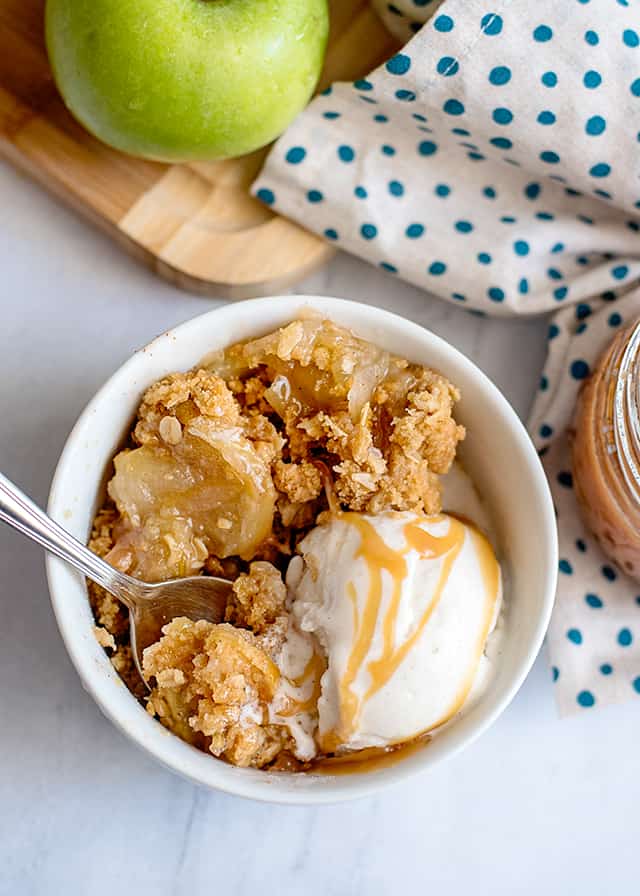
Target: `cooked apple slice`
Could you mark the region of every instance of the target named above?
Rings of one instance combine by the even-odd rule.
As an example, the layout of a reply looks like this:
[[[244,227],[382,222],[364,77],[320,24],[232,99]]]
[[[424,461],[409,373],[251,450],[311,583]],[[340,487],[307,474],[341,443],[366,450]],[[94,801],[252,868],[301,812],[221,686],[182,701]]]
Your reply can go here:
[[[208,553],[221,558],[236,555],[249,559],[271,530],[276,495],[269,470],[240,429],[215,429],[215,423],[202,416],[196,418],[186,427],[178,444],[169,446],[148,444],[133,450],[121,452],[115,459],[115,475],[109,484],[109,492],[125,521],[124,530],[113,551],[126,550],[131,553],[130,571],[141,575],[151,565],[145,561],[145,553],[153,557],[163,545],[169,550],[164,553],[171,560],[161,578],[168,578],[182,565],[187,575],[202,567]],[[124,566],[127,558],[120,554]],[[162,563],[151,566],[162,568]]]

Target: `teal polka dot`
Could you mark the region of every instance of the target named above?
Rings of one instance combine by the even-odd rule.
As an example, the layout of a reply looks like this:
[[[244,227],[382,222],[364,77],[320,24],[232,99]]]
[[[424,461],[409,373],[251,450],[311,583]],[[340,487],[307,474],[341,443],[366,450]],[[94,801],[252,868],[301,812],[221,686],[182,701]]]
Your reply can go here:
[[[307,192],[307,200],[312,203],[318,203],[323,201],[324,197],[323,192],[314,189]]]
[[[615,570],[609,565],[607,564],[602,566],[601,571],[603,575],[608,581],[612,582],[617,579],[617,574]]]
[[[594,696],[591,691],[587,690],[582,690],[577,696],[577,701],[580,706],[585,708],[589,708],[594,706],[596,700]]]
[[[361,186],[355,186],[354,193],[357,198],[362,199],[367,198],[368,194],[367,190]]]
[[[468,221],[464,220],[460,220],[455,223],[455,228],[458,232],[466,234],[473,230],[473,225]]]
[[[537,118],[538,123],[544,125],[553,125],[556,121],[556,117],[554,113],[548,110],[543,110],[545,111],[540,112]]]
[[[629,273],[629,267],[626,265],[619,265],[611,269],[611,274],[613,278],[617,280],[621,280],[627,277]]]
[[[428,272],[432,275],[439,276],[445,273],[446,269],[446,264],[440,261],[434,261],[429,267]]]
[[[559,676],[559,671],[558,667],[554,666],[552,666],[552,680],[554,683],[558,680]]]
[[[451,189],[448,185],[444,184],[438,184],[435,188],[435,192],[438,197],[443,198],[447,197],[451,193]]]
[[[385,123],[389,121],[388,117],[386,115],[382,114],[378,114],[374,115],[374,121],[375,121],[379,123]]]
[[[518,256],[525,256],[529,254],[530,250],[530,246],[526,241],[522,240],[516,240],[513,245],[514,251]]]
[[[367,240],[371,240],[375,238],[378,232],[376,226],[370,223],[366,223],[361,226],[360,231],[363,238]]]
[[[397,180],[393,180],[389,182],[388,188],[391,195],[398,197],[404,195],[405,190],[403,184]]]
[[[560,331],[559,327],[555,324],[550,324],[548,331],[548,339],[551,340],[555,339],[559,335]]]
[[[490,300],[494,302],[503,302],[505,298],[505,293],[501,288],[497,287],[490,287],[487,293]]]
[[[595,31],[591,30],[587,30],[585,33],[584,38],[588,45],[594,46],[599,43],[599,36]]]
[[[332,228],[329,228],[324,231],[324,236],[328,239],[333,241],[338,240],[339,236],[336,230]]]
[[[529,283],[527,278],[521,278],[518,284],[518,291],[524,295],[528,294],[529,290]]]
[[[262,188],[257,191],[256,195],[259,200],[268,205],[272,205],[275,201],[275,195],[272,190],[266,188]]]
[[[459,100],[455,99],[448,99],[443,106],[443,111],[448,114],[453,116],[457,116],[462,115],[465,111],[465,107]]]
[[[497,66],[492,69],[489,74],[489,80],[492,85],[497,86],[501,86],[509,82],[511,79],[512,74],[510,68],[506,66]]]
[[[588,119],[585,126],[586,133],[591,136],[600,136],[606,129],[606,121],[602,116],[596,115]]]
[[[581,553],[585,553],[587,550],[587,546],[584,540],[580,538],[576,540],[576,547]]]
[[[407,227],[405,232],[407,237],[411,239],[415,239],[418,238],[424,234],[425,230],[424,225],[417,223],[413,223]]]
[[[555,280],[560,280],[564,278],[562,272],[555,268],[549,268],[547,271],[547,275],[550,279]]]
[[[513,120],[513,113],[508,109],[503,107],[493,109],[492,116],[494,122],[501,125],[506,125],[510,124]]]
[[[437,72],[444,77],[454,76],[459,70],[459,63],[453,56],[442,56],[437,64]]]
[[[638,677],[637,677],[633,680],[632,685],[635,691],[639,693],[640,693],[640,676]]]
[[[467,153],[467,156],[470,160],[475,161],[481,161],[485,159],[485,156],[478,152],[471,151]]]
[[[556,73],[552,71],[547,71],[542,75],[541,80],[542,83],[545,87],[552,88],[556,86],[558,82],[558,78]]]
[[[588,304],[584,303],[579,303],[576,307],[576,318],[581,321],[592,314],[592,309]]]
[[[633,96],[640,97],[640,77],[639,79],[634,80],[630,86],[630,90]]]
[[[580,335],[586,331],[589,325],[585,322],[581,322],[576,329],[576,335]]]
[[[636,31],[629,29],[625,29],[623,32],[622,38],[625,45],[632,48],[638,47],[640,43],[640,39]]]
[[[585,601],[589,607],[595,609],[599,609],[603,607],[603,602],[601,598],[597,595],[592,593],[585,594]]]
[[[499,220],[503,223],[509,224],[516,223],[517,219],[515,217],[511,216],[502,216]]]
[[[583,639],[582,634],[579,629],[575,628],[571,628],[566,633],[568,640],[577,645],[583,644]]]
[[[557,480],[559,484],[566,488],[572,488],[573,484],[573,479],[572,475],[570,471],[560,471],[557,476]]]
[[[405,75],[411,67],[411,60],[409,56],[405,54],[399,53],[386,63],[386,68],[388,72],[394,75]]]
[[[341,113],[333,111],[327,111],[322,114],[324,118],[329,120],[333,120],[337,119],[341,117]]]
[[[454,25],[453,19],[447,15],[440,15],[435,19],[434,23],[434,27],[437,31],[445,33],[449,32],[453,29]]]
[[[540,391],[547,391],[549,386],[549,382],[547,377],[543,374],[540,379],[539,386]]]
[[[396,274],[398,271],[397,267],[390,263],[386,262],[380,262],[380,268],[389,273]]]
[[[559,571],[566,575],[570,575],[573,573],[573,569],[569,561],[563,558],[559,562]]]
[[[531,200],[535,200],[539,196],[541,191],[541,187],[539,183],[530,183],[525,187],[524,192],[526,197]]]
[[[609,316],[608,321],[608,325],[612,327],[618,327],[622,322],[622,318],[620,314],[615,312]]]
[[[405,102],[412,102],[416,100],[416,95],[413,91],[406,89],[400,89],[395,91],[395,97],[399,100]]]
[[[603,675],[607,676],[613,674],[613,668],[611,664],[607,663],[600,664],[599,670]]]
[[[484,188],[483,189],[483,195],[490,199],[495,199],[497,194],[495,189],[489,186]]]
[[[631,631],[627,628],[622,628],[619,632],[617,636],[617,640],[619,645],[623,647],[627,647],[631,645],[633,640],[633,636]]]
[[[538,42],[547,42],[551,39],[553,35],[553,31],[549,26],[545,25],[540,25],[534,29],[533,36],[534,40]]]
[[[557,242],[552,246],[551,251],[552,254],[558,254],[564,251],[565,247],[565,245],[561,242]]]
[[[477,258],[478,262],[484,265],[487,265],[491,263],[492,259],[490,254],[485,252],[480,252],[482,253],[478,253]]]
[[[494,13],[486,13],[481,20],[481,28],[485,35],[495,36],[501,33],[503,26],[503,22],[502,17]]]
[[[554,151],[546,150],[540,153],[540,159],[544,162],[551,164],[557,164],[560,160],[560,156]]]
[[[345,145],[343,144],[338,147],[338,156],[340,160],[346,163],[349,163],[353,161],[355,157],[355,152],[351,146]]]
[[[420,122],[426,123],[428,120],[425,116],[419,113],[412,113],[412,118]]]
[[[373,84],[369,81],[365,79],[359,79],[354,82],[354,87],[359,90],[367,92],[373,90]]]
[[[538,212],[535,217],[540,220],[549,221],[554,220],[555,216],[549,212]]]
[[[465,302],[466,300],[466,296],[460,293],[455,292],[451,294],[452,298],[456,300],[461,302]]]
[[[586,88],[590,89],[594,89],[598,87],[602,82],[602,76],[597,71],[593,70],[588,70],[585,74],[583,78],[583,83]]]
[[[306,156],[306,150],[302,147],[297,146],[289,149],[285,157],[286,161],[290,164],[298,164],[302,162]]]
[[[570,368],[571,376],[577,380],[583,380],[588,376],[590,371],[588,363],[581,359],[573,361]]]
[[[423,140],[418,146],[418,151],[421,155],[426,156],[431,156],[437,152],[437,144],[432,141],[428,140]]]
[[[471,136],[471,135],[469,131],[465,129],[457,127],[451,129],[451,133],[461,136],[467,136],[467,137]]]
[[[494,146],[501,149],[510,149],[513,145],[511,140],[507,138],[503,137],[494,137],[496,138],[491,138],[489,142]]]
[[[381,148],[381,152],[385,155],[390,156],[394,156],[396,153],[396,149],[391,145],[387,144],[383,144]]]

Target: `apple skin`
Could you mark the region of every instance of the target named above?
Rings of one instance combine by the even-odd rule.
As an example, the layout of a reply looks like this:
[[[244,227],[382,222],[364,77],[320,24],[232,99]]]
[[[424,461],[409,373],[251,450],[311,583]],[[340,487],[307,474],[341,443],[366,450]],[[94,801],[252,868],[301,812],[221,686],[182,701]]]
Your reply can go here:
[[[90,132],[109,145],[130,154],[167,162],[222,159],[242,155],[266,145],[282,133],[307,103],[317,83],[322,66],[329,28],[327,0],[46,0],[46,41],[55,80],[69,110]]]

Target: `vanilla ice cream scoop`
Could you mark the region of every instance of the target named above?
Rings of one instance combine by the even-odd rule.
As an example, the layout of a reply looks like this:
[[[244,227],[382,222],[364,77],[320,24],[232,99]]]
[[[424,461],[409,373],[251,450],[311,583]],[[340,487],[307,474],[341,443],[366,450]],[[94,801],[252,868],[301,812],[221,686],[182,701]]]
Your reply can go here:
[[[300,556],[291,561],[287,578],[294,616],[301,631],[315,634],[327,657],[328,667],[322,678],[318,707],[319,717],[318,740],[322,752],[392,746],[444,725],[482,688],[491,666],[484,649],[497,620],[502,594],[500,568],[489,541],[474,526],[446,513],[432,518],[411,513],[389,512],[375,516],[352,513],[339,514],[315,529],[300,543]]]

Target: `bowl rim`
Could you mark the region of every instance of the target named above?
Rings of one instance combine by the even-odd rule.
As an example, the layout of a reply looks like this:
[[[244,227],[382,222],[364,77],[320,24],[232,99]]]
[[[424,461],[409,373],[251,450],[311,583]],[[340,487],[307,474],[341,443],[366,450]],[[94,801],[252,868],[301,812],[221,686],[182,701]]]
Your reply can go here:
[[[161,334],[133,353],[107,380],[88,403],[76,421],[63,447],[53,478],[48,501],[48,513],[64,525],[65,481],[71,472],[73,450],[84,428],[103,403],[121,384],[135,382],[135,371],[154,347],[168,340],[189,339],[190,333],[213,319],[222,327],[255,309],[269,309],[272,305],[279,312],[288,307],[315,306],[330,318],[332,308],[366,316],[367,323],[412,331],[415,338],[450,357],[476,379],[482,392],[510,428],[530,473],[544,523],[544,539],[547,561],[539,577],[543,596],[539,616],[527,648],[502,696],[482,717],[469,732],[441,750],[431,748],[412,764],[401,761],[378,774],[324,776],[323,788],[307,789],[295,785],[296,775],[235,768],[186,744],[151,718],[123,685],[104,653],[104,657],[112,674],[98,664],[87,662],[77,620],[70,612],[70,601],[65,596],[69,584],[62,581],[69,571],[63,562],[50,555],[46,556],[46,573],[53,611],[66,649],[86,691],[91,695],[104,715],[140,748],[172,771],[199,785],[264,802],[307,805],[333,803],[366,796],[419,772],[424,772],[470,745],[494,723],[514,698],[528,674],[541,648],[553,607],[557,582],[558,552],[557,529],[549,485],[540,460],[524,425],[501,391],[477,365],[449,343],[421,325],[398,314],[359,302],[325,296],[295,294],[254,299],[218,307],[183,322]],[[120,699],[123,692],[131,706],[127,707]]]

